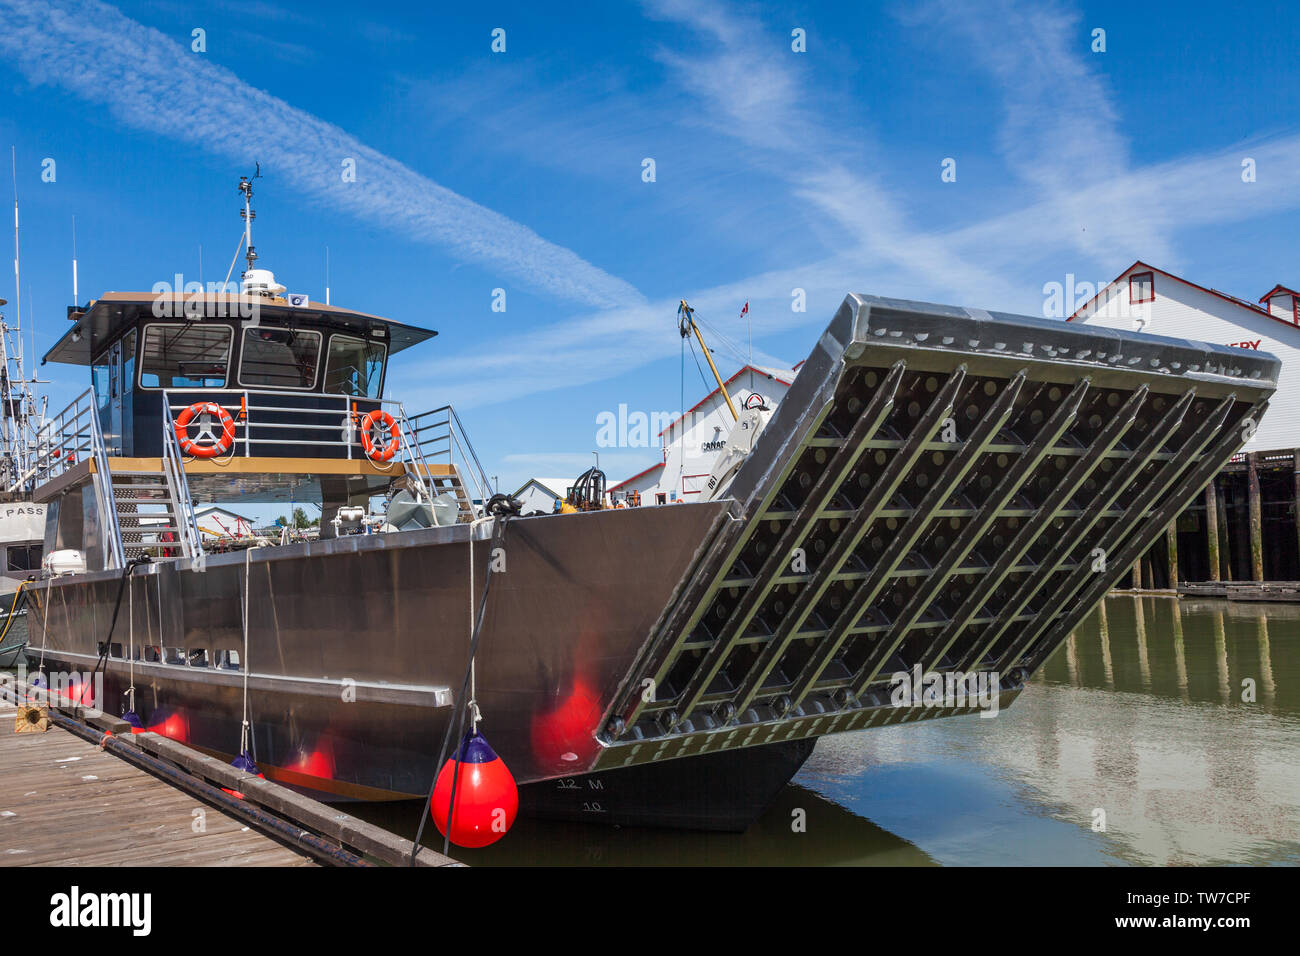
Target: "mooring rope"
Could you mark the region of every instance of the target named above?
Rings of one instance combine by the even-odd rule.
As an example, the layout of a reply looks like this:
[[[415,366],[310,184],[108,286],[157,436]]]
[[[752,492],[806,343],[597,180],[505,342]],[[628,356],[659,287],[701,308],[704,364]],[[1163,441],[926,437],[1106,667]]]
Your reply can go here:
[[[459,739],[467,712],[472,707],[476,715],[475,721],[477,725],[477,706],[467,694],[474,675],[474,665],[493,576],[493,563],[490,559],[484,586],[473,622],[469,651],[469,658],[457,700],[465,701],[465,705],[459,708],[455,717],[449,719],[438,757],[433,769],[433,777],[413,843],[408,865],[413,865],[421,844],[422,834],[429,816],[438,778],[446,758],[448,747],[454,730]],[[503,514],[498,516],[485,516],[472,522],[470,528],[470,542],[471,576],[470,599],[473,607],[473,580],[472,571],[474,530],[482,521],[496,520],[492,538],[493,552],[502,545],[509,515]],[[453,774],[443,851],[444,855],[449,855],[450,839],[459,774],[464,755],[464,747],[458,742],[457,758]]]
[[[108,633],[105,640],[103,649],[92,672],[90,681],[83,686],[77,702],[78,707],[83,705],[86,692],[105,663],[111,648],[111,639],[114,633],[123,597],[128,580],[137,566],[147,563],[151,560],[146,553],[129,561],[123,570]]]
[[[41,654],[37,669],[37,677],[41,678],[45,671],[45,658],[49,632],[48,617],[51,601],[50,595],[53,591],[52,583],[47,585],[46,590],[47,594],[44,606],[38,601],[37,606],[42,612],[42,641]],[[28,691],[27,700],[32,700],[33,696]],[[28,680],[27,685],[29,689],[32,685]],[[66,618],[66,602],[65,604],[65,620]]]
[[[248,739],[250,730],[248,692],[249,663],[248,658],[249,636],[249,594],[251,590],[250,570],[251,566],[251,548],[245,548],[242,614],[243,636],[243,649],[240,663],[243,671],[243,691],[240,754],[248,752]]]
[[[129,712],[135,713],[134,658],[134,621],[133,606],[134,588],[129,586],[128,593],[129,655],[128,659],[129,679],[127,692]]]

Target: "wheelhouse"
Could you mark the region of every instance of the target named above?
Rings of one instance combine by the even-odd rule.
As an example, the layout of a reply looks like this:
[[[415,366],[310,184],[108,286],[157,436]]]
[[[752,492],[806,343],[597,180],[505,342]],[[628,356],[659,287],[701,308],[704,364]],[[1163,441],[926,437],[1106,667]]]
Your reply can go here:
[[[254,396],[264,412],[261,433],[251,427],[243,438],[243,455],[274,455],[313,439],[305,433],[323,425],[312,420],[312,412],[352,405],[361,415],[377,407],[383,398],[387,364],[396,353],[431,338],[437,332],[308,300],[297,306],[282,298],[219,294],[111,293],[67,313],[73,324],[42,361],[91,367],[96,411],[108,454],[129,457],[156,457],[162,453],[164,404],[172,405],[173,412],[213,395],[240,394],[245,413]],[[328,458],[346,454],[337,442],[317,444],[313,455]],[[303,431],[285,427],[299,424]]]

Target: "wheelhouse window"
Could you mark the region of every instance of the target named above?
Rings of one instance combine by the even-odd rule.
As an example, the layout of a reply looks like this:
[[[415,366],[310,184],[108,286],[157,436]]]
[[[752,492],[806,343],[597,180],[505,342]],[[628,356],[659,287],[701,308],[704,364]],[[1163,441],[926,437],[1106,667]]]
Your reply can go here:
[[[1153,272],[1131,274],[1129,282],[1130,304],[1138,304],[1152,302],[1154,298]]]
[[[232,343],[232,329],[225,325],[191,323],[187,324],[150,324],[145,327],[143,348],[140,360],[140,385],[146,388],[172,388],[225,387]]]
[[[8,545],[6,556],[6,567],[9,572],[24,572],[40,570],[42,561],[43,545]]]
[[[239,371],[239,383],[244,386],[263,386],[288,389],[311,389],[315,384],[322,339],[320,332],[260,327],[251,327],[244,330]]]
[[[375,399],[381,397],[382,378],[387,346],[376,342],[369,342],[348,336],[333,335],[330,340],[325,377],[324,391],[329,394],[342,394]]]

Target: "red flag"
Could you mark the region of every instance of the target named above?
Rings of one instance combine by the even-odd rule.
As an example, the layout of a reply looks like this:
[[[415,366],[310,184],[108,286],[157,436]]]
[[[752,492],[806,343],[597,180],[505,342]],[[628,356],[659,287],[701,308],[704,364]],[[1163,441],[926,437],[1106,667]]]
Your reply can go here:
[[[748,301],[746,301],[740,313],[742,317],[748,313],[749,309],[749,305]]]

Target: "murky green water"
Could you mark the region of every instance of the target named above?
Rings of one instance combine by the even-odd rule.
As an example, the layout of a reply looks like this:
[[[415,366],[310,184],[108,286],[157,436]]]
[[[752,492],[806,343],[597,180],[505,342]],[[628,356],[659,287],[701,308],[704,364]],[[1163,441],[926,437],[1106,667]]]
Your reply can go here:
[[[993,719],[961,717],[823,738],[794,782],[759,823],[741,835],[601,828],[523,820],[494,848],[453,853],[472,865],[850,864],[920,865],[1225,864],[1300,863],[1300,606],[1111,596],[1056,653],[1014,705]],[[413,833],[419,806],[385,811],[383,824]],[[792,832],[793,813],[806,813],[806,832]]]

